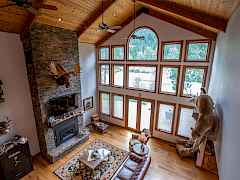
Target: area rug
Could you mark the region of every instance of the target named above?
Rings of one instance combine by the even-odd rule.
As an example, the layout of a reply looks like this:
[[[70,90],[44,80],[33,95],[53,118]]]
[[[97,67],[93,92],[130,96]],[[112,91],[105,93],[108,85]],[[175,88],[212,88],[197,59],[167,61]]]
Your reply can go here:
[[[110,155],[108,160],[106,161],[101,162],[94,170],[92,170],[87,166],[80,161],[79,156],[80,152],[62,166],[57,169],[57,170],[53,172],[62,180],[110,180],[121,166],[126,159],[128,158],[129,154],[128,152],[101,140],[97,139],[96,139],[86,147],[82,150],[85,150],[97,148],[105,148],[111,151],[111,155]]]

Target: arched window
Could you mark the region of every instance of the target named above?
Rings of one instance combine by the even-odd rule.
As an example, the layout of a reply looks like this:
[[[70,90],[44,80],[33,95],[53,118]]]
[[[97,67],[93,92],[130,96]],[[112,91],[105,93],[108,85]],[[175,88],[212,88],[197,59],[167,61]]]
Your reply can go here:
[[[131,60],[157,60],[158,48],[158,38],[155,32],[149,28],[145,27],[143,27],[135,30],[131,35],[128,42],[128,59]]]

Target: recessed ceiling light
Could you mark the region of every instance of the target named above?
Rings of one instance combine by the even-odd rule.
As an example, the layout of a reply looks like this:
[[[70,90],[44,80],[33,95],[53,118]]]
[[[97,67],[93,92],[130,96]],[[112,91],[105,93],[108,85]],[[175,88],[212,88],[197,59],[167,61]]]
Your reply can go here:
[[[58,18],[58,21],[61,22],[62,20],[62,18]]]

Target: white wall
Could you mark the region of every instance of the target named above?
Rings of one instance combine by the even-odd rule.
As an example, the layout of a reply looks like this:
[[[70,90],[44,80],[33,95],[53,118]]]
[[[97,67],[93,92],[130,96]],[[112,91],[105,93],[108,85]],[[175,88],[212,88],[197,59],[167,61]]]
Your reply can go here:
[[[96,49],[94,45],[83,43],[79,43],[79,54],[81,73],[81,89],[82,99],[92,96],[93,96],[94,100],[94,107],[92,110],[84,112],[84,124],[86,125],[90,123],[90,119],[92,114],[96,109]]]
[[[210,83],[209,93],[214,99],[216,103],[217,109],[220,115],[221,119],[221,124],[220,133],[217,145],[217,149],[218,165],[219,170],[220,180],[240,180],[240,142],[239,138],[240,124],[240,94],[239,96],[240,88],[240,7],[231,18],[229,22],[228,27],[226,33],[220,33],[217,39],[215,55],[212,73],[212,77]]]
[[[28,82],[27,73],[24,54],[22,44],[19,35],[15,34],[0,32],[0,78],[3,82],[5,102],[0,104],[0,116],[8,116],[14,123],[14,130],[12,130],[13,134],[15,132],[20,135],[27,137],[29,139],[32,156],[40,152],[35,123],[34,115],[32,105],[30,90]],[[6,140],[6,136],[0,137],[0,141]]]
[[[184,29],[169,23],[156,18],[148,15],[146,14],[142,14],[136,18],[136,27],[146,26],[150,27],[154,29],[158,35],[160,43],[162,42],[160,41],[168,41],[187,40],[202,39],[206,39],[206,38],[202,36]],[[114,35],[103,44],[106,45],[117,45],[126,44],[128,39],[128,38],[133,31],[133,22],[131,22],[117,33],[117,34]]]

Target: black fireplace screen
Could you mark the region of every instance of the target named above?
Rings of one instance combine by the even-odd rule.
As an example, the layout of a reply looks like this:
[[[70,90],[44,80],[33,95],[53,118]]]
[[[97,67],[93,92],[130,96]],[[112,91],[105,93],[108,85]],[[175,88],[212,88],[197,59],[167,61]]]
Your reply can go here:
[[[77,135],[79,131],[78,126],[78,118],[75,117],[67,121],[65,121],[61,123],[54,127],[55,142],[56,146],[57,146],[63,143],[69,139]]]

